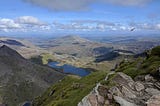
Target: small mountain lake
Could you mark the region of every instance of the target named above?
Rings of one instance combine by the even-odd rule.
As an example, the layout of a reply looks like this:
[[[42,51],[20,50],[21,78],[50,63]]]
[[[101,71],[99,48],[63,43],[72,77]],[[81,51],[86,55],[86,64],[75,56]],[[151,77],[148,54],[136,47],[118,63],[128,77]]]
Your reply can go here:
[[[65,64],[61,66],[60,67],[59,62],[49,62],[48,65],[49,66],[63,72],[63,73],[70,74],[78,75],[82,77],[86,76],[90,74],[90,71],[85,69],[76,67],[71,65]]]
[[[26,104],[25,102],[23,106],[31,106],[31,103],[30,102],[26,102]]]

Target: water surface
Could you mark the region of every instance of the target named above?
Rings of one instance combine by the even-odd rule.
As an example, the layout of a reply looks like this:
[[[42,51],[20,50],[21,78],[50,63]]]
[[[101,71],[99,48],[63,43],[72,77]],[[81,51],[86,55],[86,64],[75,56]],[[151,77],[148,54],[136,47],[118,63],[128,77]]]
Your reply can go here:
[[[60,67],[58,62],[51,62],[47,64],[49,65],[47,66],[49,66],[56,69],[63,71],[64,73],[68,73],[77,75],[82,76],[80,77],[86,76],[90,74],[90,71],[89,71],[85,69],[76,67],[71,65],[65,64],[61,66]]]

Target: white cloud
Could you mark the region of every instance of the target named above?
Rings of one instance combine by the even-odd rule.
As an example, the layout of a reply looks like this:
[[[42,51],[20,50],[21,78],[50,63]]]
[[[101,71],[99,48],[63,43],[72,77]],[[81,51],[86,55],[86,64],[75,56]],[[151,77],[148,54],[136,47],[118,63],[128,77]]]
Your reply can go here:
[[[128,29],[124,26],[123,26],[118,27],[122,30],[126,30]]]
[[[22,1],[28,2],[35,5],[46,8],[50,10],[66,11],[74,11],[85,10],[89,8],[90,6],[91,5],[95,3],[109,3],[115,5],[130,6],[141,6],[146,4],[154,0],[24,0]]]
[[[38,31],[45,30],[50,30],[50,25],[47,24],[41,21],[37,18],[32,16],[21,16],[23,17],[19,17],[15,19],[1,18],[0,19],[0,31],[9,32],[14,32],[21,31],[25,32],[30,31],[36,31],[40,30]]]
[[[160,30],[160,23],[138,23],[132,22],[128,25],[131,27],[134,27],[139,30]]]
[[[14,20],[5,18],[1,18],[3,19],[0,19],[0,28],[5,28],[12,29],[16,29],[21,28],[21,25],[18,23],[14,22]]]
[[[156,27],[159,31],[160,30],[160,23],[156,25]]]
[[[127,6],[142,6],[154,0],[102,0],[105,2],[118,5]]]
[[[50,10],[66,10],[64,11],[72,10],[76,11],[79,10],[84,10],[92,0],[62,0],[64,1],[60,0],[23,0],[23,1],[31,3],[35,5],[36,5],[47,8]]]
[[[32,16],[21,16],[23,17],[19,17],[15,20],[17,23],[24,24],[39,25],[44,25],[45,23],[41,21],[37,18]]]
[[[31,16],[23,16],[18,18],[12,19],[4,18],[0,18],[0,31],[9,32],[19,32],[17,31],[26,32],[30,32],[35,31],[39,32],[44,31],[55,31],[59,30],[68,31],[130,31],[130,29],[134,27],[137,31],[144,30],[160,31],[160,23],[136,23],[134,22],[126,24],[120,23],[109,22],[105,21],[93,20],[72,20],[64,23],[60,22],[55,22],[51,24],[44,23],[44,22],[35,17]]]
[[[122,24],[118,23],[108,22],[104,21],[92,20],[88,21],[90,20],[83,20],[79,21],[75,20],[74,22],[73,20],[67,23],[55,22],[53,24],[54,29],[57,30],[64,30],[69,31],[67,30],[74,31],[130,31],[133,27],[137,29],[135,31],[147,30],[150,31],[148,30],[156,31],[160,30],[160,23],[154,23],[156,24],[150,23],[134,23],[134,22],[126,24],[120,23]],[[108,24],[109,23],[111,24]]]
[[[69,22],[64,24],[65,23],[58,22],[54,22],[53,25],[55,28],[55,29],[62,30],[70,30],[75,31],[73,30],[80,31],[102,31],[113,30],[118,29],[114,27],[118,27],[116,25],[116,23],[109,22],[105,21],[93,20],[73,20]]]

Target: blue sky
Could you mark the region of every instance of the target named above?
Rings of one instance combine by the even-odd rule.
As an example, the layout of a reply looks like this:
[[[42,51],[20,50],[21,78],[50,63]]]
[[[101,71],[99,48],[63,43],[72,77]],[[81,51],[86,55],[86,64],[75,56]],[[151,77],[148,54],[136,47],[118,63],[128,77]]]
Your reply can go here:
[[[160,0],[4,0],[0,2],[0,35],[33,35],[37,34],[46,35],[50,35],[58,33],[71,34],[75,34],[79,33],[86,34],[90,33],[103,34],[127,34],[131,33],[138,34],[160,34]],[[136,29],[132,32],[129,30],[134,28]]]

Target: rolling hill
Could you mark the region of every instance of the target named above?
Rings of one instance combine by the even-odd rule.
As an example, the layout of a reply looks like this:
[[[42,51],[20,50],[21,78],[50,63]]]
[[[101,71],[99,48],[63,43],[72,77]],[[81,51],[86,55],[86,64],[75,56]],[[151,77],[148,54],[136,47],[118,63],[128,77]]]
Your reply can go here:
[[[52,53],[63,54],[67,54],[78,57],[92,57],[98,55],[104,54],[110,52],[108,51],[112,50],[112,47],[104,44],[91,41],[84,38],[82,38],[78,36],[72,35],[74,36],[71,35],[67,36],[66,36],[58,38],[52,39],[46,42],[42,45],[46,45],[48,46],[44,48],[46,49],[52,52]]]

